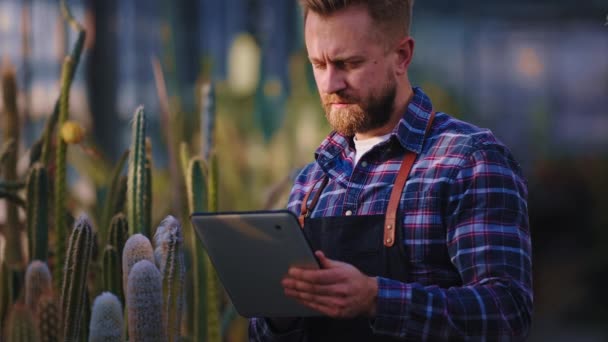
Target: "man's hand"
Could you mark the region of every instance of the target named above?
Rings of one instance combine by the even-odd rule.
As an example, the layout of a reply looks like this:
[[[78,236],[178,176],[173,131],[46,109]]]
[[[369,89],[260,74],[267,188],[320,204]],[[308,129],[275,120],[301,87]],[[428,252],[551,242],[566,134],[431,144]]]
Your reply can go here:
[[[314,252],[320,262],[322,269],[316,270],[297,268],[292,267],[282,282],[286,295],[295,299],[307,306],[322,313],[334,318],[353,318],[359,316],[373,317],[375,313],[377,290],[377,283],[376,279],[365,275],[352,265],[329,259],[320,251]]]

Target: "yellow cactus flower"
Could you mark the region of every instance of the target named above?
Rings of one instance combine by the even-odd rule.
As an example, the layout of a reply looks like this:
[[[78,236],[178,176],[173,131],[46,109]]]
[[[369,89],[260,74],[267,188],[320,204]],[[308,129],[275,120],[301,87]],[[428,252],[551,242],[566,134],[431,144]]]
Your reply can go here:
[[[77,144],[81,142],[85,135],[85,131],[83,127],[78,123],[74,121],[67,120],[61,127],[60,133],[62,138],[66,143],[71,144]]]

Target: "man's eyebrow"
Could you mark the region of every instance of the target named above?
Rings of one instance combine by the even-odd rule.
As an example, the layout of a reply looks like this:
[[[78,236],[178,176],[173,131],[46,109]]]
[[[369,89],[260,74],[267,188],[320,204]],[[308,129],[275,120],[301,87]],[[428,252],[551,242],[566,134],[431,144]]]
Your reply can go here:
[[[345,56],[347,57],[338,56],[334,58],[329,59],[330,62],[334,63],[338,63],[343,62],[341,63],[348,62],[357,62],[365,60],[365,56],[355,55],[353,56]],[[308,60],[312,62],[321,62],[325,60],[313,57],[308,56]]]

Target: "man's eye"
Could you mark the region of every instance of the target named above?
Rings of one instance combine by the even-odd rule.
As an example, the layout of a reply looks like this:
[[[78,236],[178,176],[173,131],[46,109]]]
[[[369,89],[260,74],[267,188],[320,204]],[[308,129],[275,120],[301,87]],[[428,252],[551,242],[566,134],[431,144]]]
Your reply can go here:
[[[311,63],[314,69],[323,69],[325,68],[325,64],[323,63],[317,63],[313,62]]]

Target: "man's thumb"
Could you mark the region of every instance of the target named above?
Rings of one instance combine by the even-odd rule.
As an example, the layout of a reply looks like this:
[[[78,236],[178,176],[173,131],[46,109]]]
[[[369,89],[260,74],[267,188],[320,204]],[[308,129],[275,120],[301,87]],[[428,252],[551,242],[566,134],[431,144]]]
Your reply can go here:
[[[334,261],[326,257],[322,251],[316,251],[315,254],[321,266],[321,268],[328,269],[326,268],[331,268],[336,266],[336,261]]]

